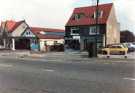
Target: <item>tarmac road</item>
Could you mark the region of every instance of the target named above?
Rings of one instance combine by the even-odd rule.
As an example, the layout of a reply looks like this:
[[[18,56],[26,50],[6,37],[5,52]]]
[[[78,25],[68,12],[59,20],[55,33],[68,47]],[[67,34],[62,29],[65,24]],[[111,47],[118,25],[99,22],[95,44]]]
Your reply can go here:
[[[110,59],[96,59],[80,58],[76,56],[67,56],[63,55],[59,56],[55,54],[56,55],[51,54],[47,54],[45,59],[39,60],[28,59],[10,58],[0,58],[0,93],[135,93],[135,64],[134,60],[130,60]],[[83,62],[86,61],[88,62]]]

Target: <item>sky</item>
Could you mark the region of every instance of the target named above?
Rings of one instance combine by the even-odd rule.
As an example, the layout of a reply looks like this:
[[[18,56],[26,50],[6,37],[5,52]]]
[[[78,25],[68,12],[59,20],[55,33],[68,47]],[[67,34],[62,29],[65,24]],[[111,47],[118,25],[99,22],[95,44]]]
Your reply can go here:
[[[58,28],[64,29],[64,27],[65,25],[72,13],[74,8],[77,7],[88,6],[92,4],[91,1],[93,0],[2,0],[0,4],[0,21],[11,20],[15,20],[17,21],[22,20],[26,20],[27,23],[31,26],[41,27]],[[106,3],[113,2],[115,6],[115,10],[116,12],[117,18],[121,25],[121,30],[129,30],[135,33],[135,14],[134,10],[135,0],[100,0],[100,3]]]

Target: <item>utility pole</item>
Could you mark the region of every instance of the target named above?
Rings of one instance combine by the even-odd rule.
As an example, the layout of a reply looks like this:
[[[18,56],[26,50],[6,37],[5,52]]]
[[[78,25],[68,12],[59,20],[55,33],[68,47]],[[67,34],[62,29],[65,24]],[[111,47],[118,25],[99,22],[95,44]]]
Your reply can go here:
[[[93,37],[95,37],[93,42],[91,43],[89,43],[88,48],[89,46],[88,51],[89,58],[90,57],[97,57],[98,52],[97,47],[98,41],[97,37],[98,39],[98,32],[99,28],[98,24],[98,20],[99,14],[98,16],[99,12],[98,9],[99,11],[99,0],[92,0],[92,3],[95,8],[94,10],[96,11],[94,11],[95,15],[95,36]],[[95,1],[96,1],[96,2],[95,3]]]
[[[96,30],[95,43],[95,57],[97,57],[98,52],[97,48],[98,40],[97,41],[98,35],[98,19],[99,7],[99,0],[97,0],[96,3],[96,21],[95,19],[96,23]]]
[[[99,0],[92,0],[92,5],[95,6],[95,12],[94,10],[95,14],[95,27],[96,29],[95,34],[95,38],[93,44],[94,42],[94,45],[93,50],[94,48],[93,53],[93,57],[97,57],[98,51],[97,47],[98,41],[98,33],[99,27],[98,23],[99,11]]]

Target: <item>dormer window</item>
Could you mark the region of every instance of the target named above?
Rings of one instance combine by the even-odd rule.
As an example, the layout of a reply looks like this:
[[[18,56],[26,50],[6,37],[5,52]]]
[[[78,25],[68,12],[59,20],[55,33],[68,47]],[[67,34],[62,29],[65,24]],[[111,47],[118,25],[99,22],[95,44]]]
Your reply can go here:
[[[97,13],[97,17],[100,18],[104,17],[103,16],[103,11],[100,11],[100,9]],[[94,18],[95,20],[96,18],[96,11],[95,11],[93,16]]]
[[[85,16],[84,13],[77,13],[79,14],[74,14],[72,18],[72,20],[78,20],[84,17]]]

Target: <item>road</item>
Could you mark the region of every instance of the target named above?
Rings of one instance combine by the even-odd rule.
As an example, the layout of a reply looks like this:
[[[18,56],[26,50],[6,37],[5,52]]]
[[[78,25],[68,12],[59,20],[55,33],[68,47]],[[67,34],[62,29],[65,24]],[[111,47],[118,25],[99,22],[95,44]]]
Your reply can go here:
[[[130,60],[122,59],[124,60],[116,59],[96,59],[80,58],[76,56],[71,55],[71,56],[60,55],[58,56],[54,56],[51,54],[47,54],[45,59],[43,60],[27,59],[19,58],[5,58],[7,57],[0,58],[0,93],[135,93],[135,64],[134,60]]]

